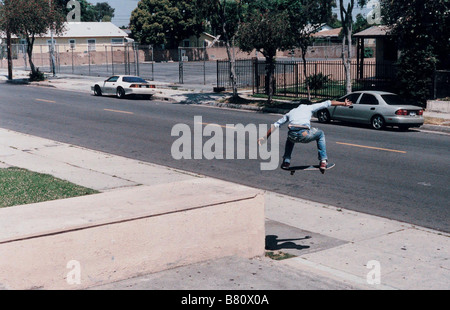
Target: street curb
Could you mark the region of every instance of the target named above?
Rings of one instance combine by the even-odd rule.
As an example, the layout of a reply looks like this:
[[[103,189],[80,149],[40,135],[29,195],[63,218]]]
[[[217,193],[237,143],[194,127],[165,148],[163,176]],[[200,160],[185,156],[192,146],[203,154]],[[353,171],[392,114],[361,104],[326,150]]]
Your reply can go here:
[[[29,85],[31,84],[28,79],[15,79],[11,80],[6,80],[6,83],[10,84],[21,85]]]
[[[421,129],[438,132],[450,133],[450,126],[436,125],[424,124],[418,129]]]

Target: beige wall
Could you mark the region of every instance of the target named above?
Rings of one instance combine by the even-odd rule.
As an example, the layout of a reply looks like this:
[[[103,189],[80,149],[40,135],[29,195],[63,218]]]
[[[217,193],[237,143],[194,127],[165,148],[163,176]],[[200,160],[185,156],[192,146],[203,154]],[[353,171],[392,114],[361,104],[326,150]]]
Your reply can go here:
[[[111,46],[112,42],[112,39],[125,39],[122,37],[100,37],[92,38],[88,37],[66,38],[55,38],[57,49],[60,52],[71,52],[70,40],[75,40],[75,47],[74,52],[88,52],[88,39],[96,39],[95,48],[98,51],[104,51],[106,46]],[[34,48],[36,53],[41,53],[39,52],[48,53],[49,50],[47,41],[51,38],[37,38],[34,44]]]

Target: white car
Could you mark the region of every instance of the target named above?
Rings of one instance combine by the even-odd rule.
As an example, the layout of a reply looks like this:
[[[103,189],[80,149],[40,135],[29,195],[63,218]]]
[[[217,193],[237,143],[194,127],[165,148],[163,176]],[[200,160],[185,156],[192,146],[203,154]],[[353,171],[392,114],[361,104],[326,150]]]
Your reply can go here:
[[[155,85],[150,84],[145,80],[139,77],[135,76],[121,75],[110,77],[104,81],[96,83],[91,89],[96,96],[108,95],[112,95],[116,96],[121,99],[127,96],[132,95],[138,95],[147,97],[149,99],[154,95],[155,91]]]

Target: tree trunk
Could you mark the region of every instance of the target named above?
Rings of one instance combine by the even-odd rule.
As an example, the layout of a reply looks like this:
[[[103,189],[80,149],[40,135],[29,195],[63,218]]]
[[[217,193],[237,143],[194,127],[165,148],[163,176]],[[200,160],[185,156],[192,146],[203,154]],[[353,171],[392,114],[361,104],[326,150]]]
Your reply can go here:
[[[11,40],[11,34],[9,30],[7,30],[7,53],[8,71],[8,79],[11,80],[13,79],[13,71],[12,73],[13,67],[12,59]]]
[[[352,32],[351,25],[349,31],[348,29],[347,40],[347,47],[348,45],[347,56],[346,75],[346,89],[347,93],[351,93],[352,91],[352,80],[351,71],[352,51]]]
[[[268,97],[268,105],[270,105],[273,103],[274,87],[274,73],[275,69],[274,58],[273,56],[270,56],[266,57],[266,94]]]
[[[302,51],[303,69],[303,70],[307,92],[308,100],[311,101],[311,97],[310,86],[307,79],[307,67],[306,60],[307,46],[306,48],[302,47],[301,49]]]
[[[238,97],[237,84],[236,80],[235,65],[235,58],[233,53],[231,53],[231,48],[228,39],[225,40],[226,44],[226,49],[228,57],[230,64],[230,78],[232,86],[232,90],[233,94],[232,97],[233,99],[237,99]],[[225,31],[225,26],[224,28],[224,33]]]
[[[234,53],[231,52],[230,39],[228,33],[226,29],[226,20],[225,3],[223,3],[221,8],[222,16],[222,29],[226,46],[227,55],[230,63],[230,78],[232,86],[232,93],[233,91],[232,97],[233,101],[237,99],[239,97],[237,89],[236,73],[235,68],[235,58]]]
[[[346,41],[346,36],[343,37],[342,48],[342,59],[344,67],[345,76],[346,80],[345,79],[346,92],[347,94],[351,92],[352,88],[351,81],[351,74],[350,69],[351,71],[350,65],[351,59],[348,58],[348,51],[346,56],[346,46],[347,48]],[[352,48],[348,45],[348,49]]]
[[[29,60],[29,62],[32,74],[35,75],[36,73],[36,69],[32,59],[33,48],[34,42],[35,41],[34,37],[30,38],[27,38],[27,53]]]
[[[342,59],[344,67],[346,79],[346,92],[349,93],[352,91],[351,68],[351,58],[352,54],[351,50],[352,46],[351,47],[352,37],[352,17],[354,5],[354,0],[350,0],[347,7],[346,11],[343,0],[340,0],[340,12],[343,29],[342,50]],[[347,40],[347,47],[348,45],[347,56],[345,49]]]

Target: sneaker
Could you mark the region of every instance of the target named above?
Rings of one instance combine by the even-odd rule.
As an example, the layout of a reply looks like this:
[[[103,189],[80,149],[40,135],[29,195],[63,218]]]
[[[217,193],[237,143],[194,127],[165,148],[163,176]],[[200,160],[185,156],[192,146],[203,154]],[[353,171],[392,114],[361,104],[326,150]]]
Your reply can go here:
[[[290,162],[286,161],[284,161],[281,166],[282,169],[289,169],[290,165]]]
[[[327,162],[326,160],[322,160],[320,163],[319,170],[320,170],[322,174],[324,174],[327,168]]]

